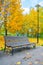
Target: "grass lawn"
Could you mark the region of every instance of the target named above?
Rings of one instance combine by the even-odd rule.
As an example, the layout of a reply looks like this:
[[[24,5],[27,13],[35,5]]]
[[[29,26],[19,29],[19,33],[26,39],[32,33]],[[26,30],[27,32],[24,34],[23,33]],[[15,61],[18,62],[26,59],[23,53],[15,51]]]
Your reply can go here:
[[[43,39],[41,38],[39,38],[39,43],[37,45],[37,39],[35,38],[28,38],[30,42],[32,42],[36,43],[37,46],[43,46]],[[0,51],[3,47],[4,49],[4,37],[2,36],[0,36]]]

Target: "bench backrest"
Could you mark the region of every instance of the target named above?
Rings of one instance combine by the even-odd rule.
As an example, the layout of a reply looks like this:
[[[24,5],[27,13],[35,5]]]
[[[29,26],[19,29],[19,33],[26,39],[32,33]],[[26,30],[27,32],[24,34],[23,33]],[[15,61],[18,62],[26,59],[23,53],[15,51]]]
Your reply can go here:
[[[6,41],[6,45],[9,46],[13,46],[11,47],[15,46],[18,46],[26,44],[30,44],[27,37],[18,37],[10,36],[6,36],[4,37]]]

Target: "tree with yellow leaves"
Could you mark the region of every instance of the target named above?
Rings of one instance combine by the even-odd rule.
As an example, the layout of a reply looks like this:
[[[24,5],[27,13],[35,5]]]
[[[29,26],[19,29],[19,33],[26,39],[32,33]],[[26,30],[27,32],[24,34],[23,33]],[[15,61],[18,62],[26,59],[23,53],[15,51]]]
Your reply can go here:
[[[11,2],[8,9],[6,10],[11,14],[6,18],[8,19],[7,24],[7,30],[12,33],[14,33],[20,31],[22,27],[23,17],[23,13],[22,15],[23,9],[22,11],[20,0],[12,0],[9,2]]]
[[[23,28],[22,32],[29,34],[35,35],[37,31],[37,11],[33,8],[32,8],[29,13],[30,14],[26,14],[24,17]]]
[[[3,9],[2,13],[1,13],[4,19],[3,22],[4,20],[4,25],[7,30],[7,32],[13,33],[17,32],[21,30],[22,26],[23,22],[22,24],[23,20],[23,13],[22,15],[23,9],[21,7],[21,1],[19,0],[4,0],[2,5],[3,5],[2,9]]]

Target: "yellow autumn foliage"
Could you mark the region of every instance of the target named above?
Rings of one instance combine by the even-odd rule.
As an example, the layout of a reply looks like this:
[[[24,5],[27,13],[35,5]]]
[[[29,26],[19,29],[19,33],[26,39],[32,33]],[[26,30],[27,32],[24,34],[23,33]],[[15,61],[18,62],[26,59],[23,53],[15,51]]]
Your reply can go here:
[[[10,32],[15,33],[15,32],[20,30],[22,27],[23,18],[22,11],[24,10],[21,9],[20,0],[18,0],[14,1],[16,0],[12,0],[10,5],[9,6],[8,10],[10,14],[10,16],[8,16],[8,17],[7,30]],[[12,31],[11,32],[11,30],[12,30]]]

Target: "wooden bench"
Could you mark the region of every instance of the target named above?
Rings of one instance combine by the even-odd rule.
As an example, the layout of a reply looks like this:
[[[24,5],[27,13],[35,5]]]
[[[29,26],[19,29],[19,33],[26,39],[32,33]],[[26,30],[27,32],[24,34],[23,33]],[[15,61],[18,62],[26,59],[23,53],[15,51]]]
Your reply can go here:
[[[27,48],[25,47],[29,48],[34,47],[35,49],[35,45],[36,44],[32,43],[29,42],[27,37],[20,37],[16,36],[18,37],[10,36],[4,36],[4,38],[6,42],[4,43],[6,43],[6,47],[11,47],[12,49],[12,55],[13,55],[13,51],[15,51],[13,49],[18,49],[19,47],[19,49],[22,48]]]

